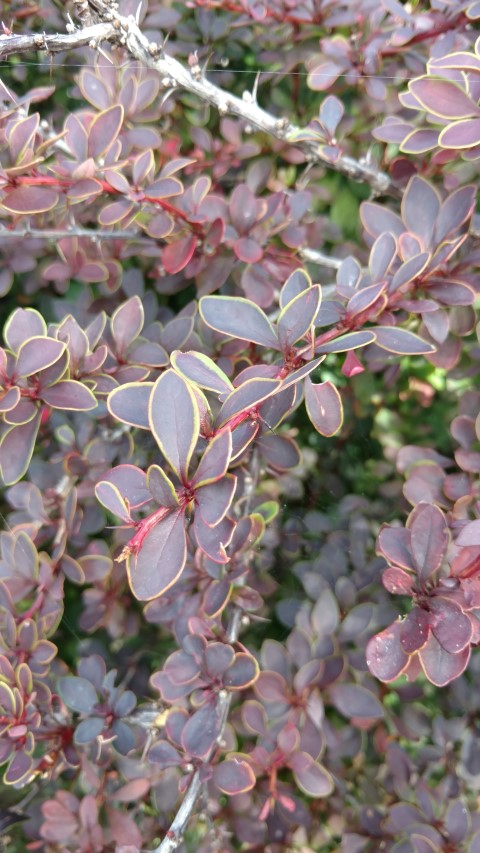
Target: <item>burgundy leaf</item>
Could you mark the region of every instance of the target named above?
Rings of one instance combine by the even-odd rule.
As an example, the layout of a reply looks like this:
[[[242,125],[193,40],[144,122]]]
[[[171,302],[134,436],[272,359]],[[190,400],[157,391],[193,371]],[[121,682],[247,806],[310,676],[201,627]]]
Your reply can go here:
[[[306,795],[318,798],[329,796],[332,792],[334,788],[333,780],[329,773],[307,753],[301,751],[294,754],[289,761],[289,765],[293,771],[295,780],[301,789]]]
[[[382,704],[376,696],[363,686],[352,684],[337,684],[329,688],[329,695],[333,704],[339,712],[348,718],[375,719],[381,719],[384,715],[384,710]]]
[[[410,90],[425,109],[434,115],[447,119],[461,119],[480,115],[480,110],[473,100],[469,97],[463,89],[455,83],[444,79],[437,79],[425,76],[411,81],[409,85]]]
[[[21,377],[27,377],[49,367],[59,360],[65,351],[65,344],[51,338],[47,338],[42,336],[29,339],[22,343],[19,349],[15,371],[16,376]]]
[[[183,729],[181,740],[183,748],[191,755],[200,759],[206,759],[213,748],[218,734],[219,725],[216,706],[216,702],[207,702],[197,711],[190,718]]]
[[[174,508],[180,504],[173,484],[162,469],[156,465],[151,465],[148,470],[146,483],[149,491],[153,498],[162,506]]]
[[[119,104],[117,104],[96,115],[89,129],[88,138],[88,156],[95,158],[103,157],[107,150],[112,146],[116,139],[122,126],[124,115],[123,107]]]
[[[127,569],[130,585],[133,593],[140,600],[145,601],[150,600],[166,592],[175,582],[182,573],[186,558],[186,539],[184,513],[180,510],[175,510],[170,513],[147,533],[138,552],[130,555],[127,561]]]
[[[305,401],[308,415],[315,428],[323,436],[330,437],[334,435],[341,429],[343,422],[343,408],[340,394],[333,384],[329,381],[316,385],[307,377],[305,384]]]
[[[383,631],[371,638],[366,647],[366,660],[371,673],[381,681],[388,682],[395,680],[406,668],[409,662],[409,657],[404,651],[401,644],[402,623],[397,621]]]
[[[377,326],[373,328],[376,338],[376,342],[379,347],[393,353],[401,355],[418,355],[431,353],[435,353],[435,347],[408,330],[399,328],[394,326]]]
[[[304,338],[311,329],[319,308],[321,300],[321,290],[319,284],[305,290],[299,294],[281,310],[277,323],[278,337],[281,349],[285,352],[299,340]]]
[[[217,434],[209,443],[201,459],[196,472],[191,481],[191,485],[198,489],[209,484],[214,483],[224,477],[228,469],[232,450],[232,435],[230,430],[226,429]]]
[[[53,209],[57,204],[59,197],[58,193],[53,189],[45,187],[27,186],[22,186],[13,190],[4,197],[0,203],[3,208],[15,214],[32,215],[49,211]]]
[[[430,631],[430,620],[428,612],[426,610],[416,607],[407,616],[401,624],[400,636],[400,640],[403,650],[410,655],[422,648],[426,643],[428,639]]]
[[[214,527],[219,523],[228,511],[231,505],[235,491],[237,479],[233,474],[226,474],[225,476],[210,484],[197,488],[195,500],[203,520],[208,526]]]
[[[469,646],[456,655],[446,651],[440,644],[433,634],[431,634],[427,643],[424,648],[420,650],[419,655],[421,664],[427,678],[436,686],[442,687],[458,677],[465,669],[468,663],[470,656],[470,648]]]
[[[111,415],[118,420],[133,426],[144,429],[149,429],[148,410],[149,401],[154,382],[131,382],[114,389],[109,395],[107,402],[107,406]]]
[[[253,655],[241,652],[235,655],[235,659],[231,665],[224,674],[223,681],[224,686],[231,690],[240,690],[250,686],[256,681],[259,673],[259,666]]]
[[[241,413],[248,413],[262,402],[273,394],[280,388],[282,384],[280,380],[264,378],[254,379],[249,379],[233,391],[226,399],[220,411],[218,418],[218,427],[220,428],[229,422],[237,415]]]
[[[14,426],[4,433],[0,441],[0,470],[3,481],[7,485],[12,485],[22,478],[26,472],[32,456],[40,423],[40,411],[31,420],[18,426]]]
[[[143,328],[144,320],[144,313],[143,306],[138,296],[134,296],[121,304],[114,312],[111,319],[111,331],[116,345],[118,356],[123,357],[127,349],[130,345],[138,336]]]
[[[188,479],[188,470],[190,461],[198,439],[199,429],[199,412],[195,396],[189,384],[178,374],[170,368],[162,374],[153,386],[149,401],[149,422],[151,430],[161,451],[179,478],[185,483]]]
[[[432,632],[444,650],[451,653],[456,654],[469,646],[472,637],[473,629],[471,620],[454,602],[444,598],[436,597],[430,602],[430,623]]]
[[[250,790],[255,786],[256,780],[255,775],[250,765],[244,760],[237,758],[230,758],[215,767],[213,779],[217,787],[224,793],[228,795],[234,795],[243,793]]]
[[[192,258],[197,244],[197,238],[195,234],[190,234],[177,241],[169,244],[163,250],[162,257],[163,265],[167,273],[174,274],[179,272],[186,267]]]
[[[410,516],[408,524],[411,535],[411,549],[414,559],[417,572],[421,580],[426,580],[440,567],[445,556],[449,541],[448,528],[444,514],[437,506],[421,502]]]
[[[238,297],[210,296],[205,296],[200,300],[199,307],[202,318],[207,325],[219,332],[228,336],[250,341],[259,345],[275,349],[279,348],[277,337],[272,325],[262,310],[252,302],[246,299]]]
[[[210,357],[198,352],[189,352],[185,353],[175,350],[171,355],[171,363],[174,368],[186,378],[198,385],[200,387],[219,394],[230,393],[233,389],[232,383],[226,375]]]
[[[54,408],[65,410],[84,411],[90,411],[97,407],[97,401],[92,391],[85,385],[80,382],[73,380],[62,380],[41,391],[41,397],[43,401]]]

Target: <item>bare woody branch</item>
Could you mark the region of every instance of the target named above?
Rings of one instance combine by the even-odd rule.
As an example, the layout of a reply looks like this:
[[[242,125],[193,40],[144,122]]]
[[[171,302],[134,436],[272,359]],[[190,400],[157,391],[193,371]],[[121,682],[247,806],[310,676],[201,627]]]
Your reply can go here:
[[[127,240],[138,243],[154,245],[159,241],[146,235],[141,231],[136,231],[132,229],[94,229],[75,225],[61,228],[32,228],[27,224],[19,225],[14,228],[4,228],[0,223],[0,245],[3,240],[38,239],[53,241],[71,237],[90,239],[95,243],[100,243],[107,240]],[[306,247],[299,249],[298,255],[305,262],[335,270],[339,269],[344,259],[325,254],[319,250]]]
[[[242,99],[209,82],[199,65],[186,67],[176,59],[166,54],[162,45],[148,41],[133,17],[126,18],[113,11],[114,6],[107,6],[92,0],[90,4],[96,13],[101,12],[103,20],[99,23],[73,31],[73,24],[67,25],[68,34],[4,35],[0,37],[0,60],[12,55],[34,50],[54,53],[86,46],[97,48],[104,40],[125,46],[131,57],[145,66],[156,70],[160,76],[165,93],[180,89],[193,93],[203,101],[215,107],[221,115],[231,114],[240,118],[250,126],[286,143],[302,147],[312,162],[321,162],[356,181],[368,183],[375,194],[389,194],[398,195],[398,191],[388,175],[368,163],[343,155],[333,164],[321,157],[321,149],[314,142],[297,140],[300,129],[284,117],[275,117],[261,108],[252,93],[244,92]]]

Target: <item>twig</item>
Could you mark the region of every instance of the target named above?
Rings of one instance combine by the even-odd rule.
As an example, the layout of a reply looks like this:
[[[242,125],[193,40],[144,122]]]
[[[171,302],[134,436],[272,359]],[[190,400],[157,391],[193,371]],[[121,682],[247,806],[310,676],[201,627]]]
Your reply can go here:
[[[318,265],[327,267],[333,269],[339,269],[342,264],[344,259],[333,256],[329,256],[317,250],[306,247],[299,250],[299,255],[306,261]]]
[[[113,7],[93,0],[88,0],[92,9],[106,19],[92,26],[72,31],[72,25],[68,25],[69,33],[65,35],[58,34],[10,35],[0,36],[0,60],[12,55],[35,50],[45,51],[52,53],[87,46],[97,49],[102,41],[110,41],[125,46],[131,56],[145,66],[156,70],[160,75],[163,89],[167,91],[182,89],[195,94],[202,100],[217,108],[221,115],[231,114],[239,117],[249,126],[264,132],[281,141],[304,148],[311,161],[321,162],[356,181],[369,183],[375,193],[398,195],[398,191],[388,175],[368,163],[343,155],[334,163],[323,159],[320,147],[311,141],[296,141],[300,129],[284,117],[276,118],[261,108],[252,93],[245,91],[241,99],[208,81],[200,66],[186,67],[173,57],[166,55],[163,46],[149,41],[141,31],[134,18],[121,16]]]
[[[95,47],[99,41],[108,40],[116,36],[116,31],[113,23],[100,23],[89,27],[64,34],[55,33],[55,34],[0,35],[0,61],[10,56],[33,51],[44,51],[48,53],[57,53],[95,44]]]
[[[193,812],[197,800],[202,790],[202,784],[198,768],[194,774],[175,817],[163,841],[150,853],[171,853],[176,850],[182,840],[185,828]],[[245,485],[245,500],[244,512],[247,516],[251,511],[256,488],[260,472],[260,461],[258,453],[254,448],[251,458]],[[221,743],[233,695],[230,691],[220,691],[215,709],[219,722],[216,744]],[[233,604],[226,630],[227,639],[231,643],[235,643],[238,639],[242,623],[243,610],[237,606]],[[216,745],[204,761],[208,763],[216,749]]]
[[[79,226],[52,229],[46,228],[31,228],[27,225],[21,227],[17,227],[10,229],[0,226],[0,241],[6,238],[20,238],[24,239],[29,238],[36,239],[57,240],[69,237],[89,238],[96,242],[109,239],[126,239],[136,241],[144,241],[155,242],[153,238],[149,238],[140,231],[137,232],[129,230],[95,230]]]

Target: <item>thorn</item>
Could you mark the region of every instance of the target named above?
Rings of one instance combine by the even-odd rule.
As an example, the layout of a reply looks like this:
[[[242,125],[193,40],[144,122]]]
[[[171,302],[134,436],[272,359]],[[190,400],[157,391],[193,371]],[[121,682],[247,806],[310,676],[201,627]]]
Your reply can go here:
[[[259,70],[256,75],[254,85],[252,91],[252,98],[253,102],[257,103],[257,99],[258,87],[261,73]]]
[[[201,68],[201,74],[203,78],[205,76],[208,65],[212,58],[215,52],[211,51],[208,55],[206,59]]]
[[[166,91],[161,99],[160,103],[160,107],[164,107],[163,106],[169,97],[175,92],[175,88],[171,88]]]

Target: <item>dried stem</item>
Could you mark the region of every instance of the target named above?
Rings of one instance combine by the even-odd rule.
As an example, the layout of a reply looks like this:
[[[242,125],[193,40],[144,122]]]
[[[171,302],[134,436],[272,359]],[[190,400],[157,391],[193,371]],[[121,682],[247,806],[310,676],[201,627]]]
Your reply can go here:
[[[202,789],[199,770],[197,769],[194,774],[175,817],[165,837],[158,847],[154,848],[153,853],[171,853],[177,849],[182,840],[185,828],[192,814]],[[247,516],[252,510],[254,496],[260,473],[260,460],[258,452],[254,449],[251,456],[245,486],[245,497],[244,512]],[[228,691],[221,691],[216,704],[216,712],[218,720],[218,732],[216,740],[217,745],[222,741],[233,694]],[[233,605],[230,614],[226,630],[226,635],[229,643],[235,643],[238,639],[240,633],[243,612],[240,607]],[[216,745],[204,762],[208,763],[215,751]]]
[[[240,117],[249,127],[258,129],[283,142],[301,147],[305,150],[311,162],[321,162],[356,181],[368,183],[376,194],[399,194],[388,175],[370,164],[342,154],[334,164],[324,159],[320,147],[311,141],[296,141],[300,129],[284,117],[276,118],[261,108],[252,93],[245,91],[241,99],[208,81],[200,66],[185,67],[176,58],[166,55],[162,45],[149,42],[134,18],[119,15],[114,6],[95,0],[88,0],[91,9],[102,18],[101,22],[72,32],[72,25],[68,24],[69,34],[4,35],[0,37],[0,61],[11,55],[36,50],[52,53],[87,46],[98,48],[102,41],[109,41],[125,46],[131,56],[145,66],[156,70],[161,77],[163,88],[167,91],[182,89],[195,94],[202,100],[217,108],[221,115],[231,114]]]

